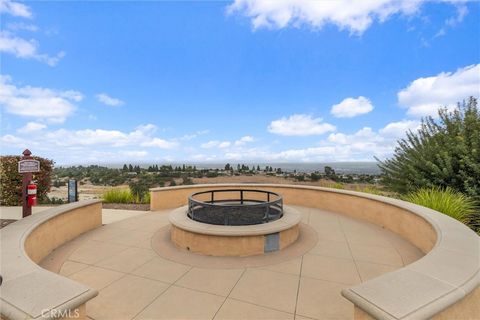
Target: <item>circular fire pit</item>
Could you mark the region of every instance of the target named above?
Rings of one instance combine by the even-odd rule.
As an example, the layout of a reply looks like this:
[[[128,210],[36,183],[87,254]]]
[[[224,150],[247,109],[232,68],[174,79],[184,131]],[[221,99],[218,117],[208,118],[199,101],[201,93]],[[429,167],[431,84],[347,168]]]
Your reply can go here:
[[[245,189],[224,189],[220,190],[211,190],[192,194],[189,198],[188,206],[181,207],[171,212],[170,216],[171,228],[170,236],[172,241],[176,246],[193,252],[216,256],[248,256],[277,251],[285,248],[297,240],[299,233],[300,214],[292,208],[283,205],[282,197],[278,194],[268,191]]]
[[[224,190],[212,190],[194,193],[189,198],[187,216],[193,220],[209,224],[236,226],[266,223],[280,219],[283,215],[283,199],[279,194],[269,191],[246,189],[226,189]]]

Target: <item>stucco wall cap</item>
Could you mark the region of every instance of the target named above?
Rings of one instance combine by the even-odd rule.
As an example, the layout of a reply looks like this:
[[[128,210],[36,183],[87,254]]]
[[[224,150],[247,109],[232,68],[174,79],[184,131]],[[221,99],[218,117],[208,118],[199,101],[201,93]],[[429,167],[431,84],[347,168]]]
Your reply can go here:
[[[10,320],[36,318],[48,319],[50,315],[46,314],[42,316],[42,311],[46,309],[67,310],[80,306],[97,295],[98,291],[46,270],[42,268],[29,258],[25,250],[25,242],[29,235],[38,227],[49,220],[78,208],[85,207],[102,202],[98,200],[87,200],[60,206],[40,212],[15,222],[0,230],[0,240],[2,245],[1,256],[1,274],[3,278],[0,293],[0,314]]]

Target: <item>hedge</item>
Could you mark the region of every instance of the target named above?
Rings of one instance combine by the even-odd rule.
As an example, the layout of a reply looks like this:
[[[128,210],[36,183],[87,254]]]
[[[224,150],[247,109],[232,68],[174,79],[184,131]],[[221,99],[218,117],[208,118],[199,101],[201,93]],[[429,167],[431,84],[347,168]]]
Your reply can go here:
[[[5,206],[15,206],[22,205],[22,174],[18,173],[18,163],[21,159],[21,156],[0,156],[0,205]],[[33,159],[40,161],[40,172],[36,173],[33,173],[33,179],[37,185],[37,198],[40,203],[47,199],[47,194],[50,190],[52,170],[54,165],[54,161],[49,159],[33,156]]]

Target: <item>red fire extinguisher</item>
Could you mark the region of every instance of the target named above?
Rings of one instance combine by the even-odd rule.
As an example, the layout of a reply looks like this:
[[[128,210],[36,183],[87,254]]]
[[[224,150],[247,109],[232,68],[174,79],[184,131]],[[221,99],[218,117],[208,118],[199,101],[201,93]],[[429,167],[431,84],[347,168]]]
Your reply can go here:
[[[35,206],[37,203],[37,186],[32,182],[30,182],[27,187],[27,200],[28,206]]]

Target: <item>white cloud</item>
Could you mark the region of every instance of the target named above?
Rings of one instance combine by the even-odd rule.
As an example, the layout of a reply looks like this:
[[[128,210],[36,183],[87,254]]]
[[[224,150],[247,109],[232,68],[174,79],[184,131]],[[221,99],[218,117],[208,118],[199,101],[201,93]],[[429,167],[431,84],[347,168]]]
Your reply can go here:
[[[444,26],[438,31],[434,37],[434,38],[439,37],[446,35],[447,31],[447,29],[456,27],[459,24],[463,21],[465,16],[468,14],[468,10],[467,6],[461,3],[457,6],[457,10],[456,15],[445,20]]]
[[[26,125],[18,129],[17,131],[23,133],[29,133],[39,131],[45,129],[47,126],[45,124],[34,122],[28,122]]]
[[[379,130],[380,134],[386,137],[391,137],[398,138],[404,136],[406,132],[410,131],[415,131],[420,128],[421,123],[419,122],[421,121],[409,120],[401,120],[403,121],[394,122],[390,123],[383,128]]]
[[[134,158],[143,158],[147,156],[148,154],[148,152],[146,151],[142,151],[129,150],[125,151],[120,151],[120,154],[123,155],[127,157]]]
[[[201,147],[206,149],[213,148],[217,146],[218,146],[219,142],[219,141],[214,140],[216,141],[211,141],[204,143],[200,145]]]
[[[356,1],[348,0],[268,0],[236,0],[226,8],[229,14],[237,12],[246,16],[251,19],[252,27],[256,29],[264,27],[269,28],[282,28],[290,26],[299,27],[303,25],[309,26],[315,29],[320,29],[329,24],[333,24],[341,30],[347,30],[353,33],[362,34],[374,21],[383,22],[392,16],[397,14],[406,15],[411,15],[417,12],[420,8],[427,0],[360,0]],[[446,0],[442,2],[454,3],[458,5],[464,1]]]
[[[50,66],[56,66],[62,57],[63,58],[65,56],[65,52],[61,51],[56,56],[52,56],[45,54],[40,54],[38,51],[38,42],[33,39],[27,40],[23,38],[18,37],[8,31],[4,30],[5,31],[0,31],[0,52],[11,54],[19,58],[26,59],[33,59],[47,64]]]
[[[1,141],[3,146],[13,146],[22,148],[27,146],[26,141],[25,139],[9,134],[8,134],[1,136],[0,141]]]
[[[231,142],[229,141],[221,141],[213,140],[206,143],[201,144],[201,147],[204,148],[208,149],[211,148],[221,148],[221,149],[229,147],[231,144]]]
[[[17,31],[21,31],[21,30],[25,31],[36,32],[39,30],[38,26],[37,26],[33,24],[29,24],[21,22],[15,22],[13,23],[8,23],[6,27],[8,30]]]
[[[153,124],[141,125],[129,132],[125,132],[118,130],[92,129],[70,130],[65,128],[49,131],[43,130],[42,124],[34,123],[29,123],[26,127],[37,130],[36,135],[27,135],[29,131],[18,130],[18,136],[8,135],[3,136],[3,141],[9,143],[11,147],[20,144],[27,144],[50,150],[66,150],[79,149],[94,150],[94,148],[116,148],[130,146],[135,146],[150,147],[164,149],[170,149],[178,146],[177,142],[166,140],[153,136],[157,128]]]
[[[313,147],[301,149],[291,149],[280,152],[273,155],[273,159],[277,160],[286,161],[296,161],[307,162],[314,161],[318,159],[328,159],[332,157],[336,152],[335,148],[330,146],[326,146],[322,147]]]
[[[137,134],[144,135],[150,135],[156,132],[159,129],[153,124],[144,124],[146,125],[141,125],[137,126],[135,131],[133,131]]]
[[[230,146],[231,144],[231,142],[227,141],[223,141],[225,142],[222,142],[218,144],[218,148],[226,148]]]
[[[18,36],[10,31],[26,31],[35,32],[40,29],[34,24],[29,24],[21,22],[15,22],[6,24],[6,30],[0,30],[0,53],[4,53],[13,55],[18,58],[25,59],[33,59],[47,64],[52,67],[57,65],[60,60],[65,56],[65,52],[61,51],[54,55],[39,52],[39,43],[34,39],[26,39]],[[0,14],[8,14],[16,17],[27,18],[32,18],[33,16],[31,9],[26,5],[22,3],[9,0],[0,0]]]
[[[101,93],[96,95],[97,100],[102,103],[109,106],[119,106],[124,104],[124,101],[111,97],[108,95],[104,93]]]
[[[244,136],[234,142],[234,145],[237,146],[242,146],[246,144],[247,143],[255,141],[253,140],[255,139],[251,136]]]
[[[246,144],[254,141],[254,137],[246,135],[248,136],[244,136],[239,139],[232,142],[233,141],[226,141],[212,140],[207,142],[200,145],[201,148],[206,149],[214,149],[212,148],[221,149],[227,149],[225,148],[233,149],[240,148]]]
[[[328,123],[324,123],[322,118],[314,118],[310,115],[300,114],[296,114],[289,117],[284,117],[280,119],[272,121],[268,127],[268,131],[272,133],[281,135],[286,136],[298,136],[319,135],[336,130],[336,127]]]
[[[283,162],[287,161],[292,162],[314,162],[337,161],[373,161],[375,156],[383,159],[392,155],[397,144],[396,141],[401,138],[405,137],[408,130],[413,130],[418,129],[420,122],[411,120],[401,120],[403,121],[393,122],[388,124],[378,130],[374,130],[369,127],[365,127],[351,134],[341,133],[332,133],[326,138],[319,141],[316,145],[303,148],[296,148],[273,151],[271,149],[272,145],[266,146],[258,146],[250,148],[239,147],[225,150],[225,152],[221,153],[207,155],[203,154],[198,156],[198,160],[211,161],[229,160],[242,161]],[[197,159],[195,155],[192,158]]]
[[[336,117],[341,118],[349,118],[354,117],[358,115],[369,113],[373,110],[373,106],[370,100],[362,96],[357,97],[359,98],[347,98],[338,104],[332,106],[331,110],[331,114]]]
[[[398,93],[398,103],[402,106],[408,109],[407,113],[412,116],[418,117],[425,116],[436,116],[438,108],[444,106],[452,108],[459,102],[471,96],[479,97],[480,79],[480,64],[460,68],[454,72],[443,72],[435,76],[416,79],[405,88]]]
[[[0,104],[4,109],[8,113],[25,117],[41,119],[45,119],[51,122],[62,122],[76,110],[75,102],[81,101],[84,98],[80,92],[71,90],[63,91],[59,91],[46,88],[26,86],[22,87],[18,87],[13,84],[9,76],[0,76]]]
[[[18,17],[26,18],[30,18],[32,17],[32,13],[29,7],[22,3],[17,2],[9,0],[0,0],[0,13],[10,14],[10,15]]]
[[[316,162],[335,161],[374,161],[373,155],[382,159],[392,154],[396,145],[396,139],[403,137],[405,133],[398,130],[393,135],[393,128],[400,126],[396,124],[389,124],[376,132],[369,127],[365,127],[352,134],[338,133],[331,133],[328,138],[321,141],[318,146],[296,149],[289,149],[264,155],[264,159],[268,161]]]
[[[453,27],[454,27],[462,22],[465,17],[468,13],[468,8],[464,5],[461,5],[457,6],[457,12],[456,16],[450,18],[445,21],[446,26]]]
[[[201,130],[191,134],[186,134],[179,138],[179,140],[187,141],[190,140],[197,138],[199,136],[207,134],[211,131],[207,130]]]
[[[153,138],[152,140],[142,143],[141,146],[148,147],[154,147],[164,149],[170,149],[176,147],[178,144],[176,142],[164,140],[164,139],[157,138]]]

